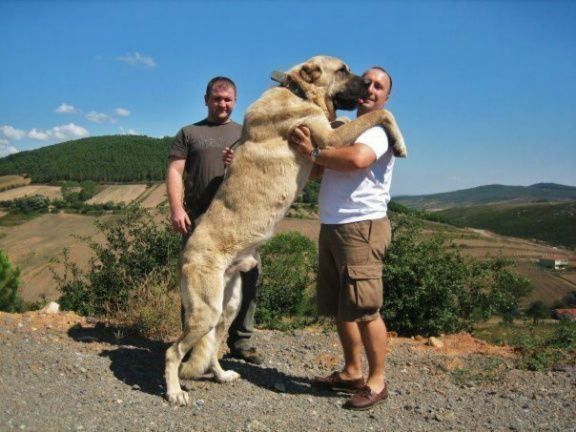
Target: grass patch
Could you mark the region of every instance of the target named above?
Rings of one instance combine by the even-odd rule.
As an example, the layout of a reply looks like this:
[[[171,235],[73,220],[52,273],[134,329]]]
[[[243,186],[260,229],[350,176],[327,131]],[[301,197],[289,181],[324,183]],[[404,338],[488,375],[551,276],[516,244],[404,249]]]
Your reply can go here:
[[[508,367],[504,359],[497,357],[474,356],[467,359],[467,365],[448,371],[450,377],[456,384],[463,385],[476,385],[493,384],[502,380]]]
[[[45,214],[45,212],[29,212],[25,213],[17,212],[10,212],[0,218],[0,226],[9,227],[20,225],[35,218]]]
[[[505,344],[516,348],[520,355],[517,364],[517,368],[535,371],[542,371],[559,366],[569,366],[576,365],[576,322],[561,321],[557,323],[543,323],[536,325],[519,324],[505,325],[501,324],[485,328],[474,332],[474,336],[494,344]]]

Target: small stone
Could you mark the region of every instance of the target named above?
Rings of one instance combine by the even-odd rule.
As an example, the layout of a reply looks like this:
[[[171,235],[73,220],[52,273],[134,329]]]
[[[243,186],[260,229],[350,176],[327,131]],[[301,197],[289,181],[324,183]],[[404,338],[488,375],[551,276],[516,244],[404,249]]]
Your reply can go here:
[[[50,303],[40,310],[41,313],[51,314],[55,314],[59,313],[59,309],[60,305],[57,303],[52,301]]]
[[[138,384],[134,384],[132,387],[133,390],[139,390],[141,389],[139,385]]]
[[[118,399],[117,398],[116,403],[121,404],[123,403],[123,400],[122,399]]]
[[[204,405],[204,400],[200,399],[198,401],[197,399],[194,403],[195,408],[198,410],[202,409],[202,408]]]
[[[422,342],[426,340],[425,339],[423,336],[419,335],[418,335],[414,337],[414,340],[418,342]]]
[[[280,392],[284,392],[286,391],[286,387],[284,383],[282,382],[276,382],[274,385],[274,389]]]
[[[428,340],[428,345],[437,348],[442,348],[444,347],[444,343],[439,339],[435,337],[430,337]]]

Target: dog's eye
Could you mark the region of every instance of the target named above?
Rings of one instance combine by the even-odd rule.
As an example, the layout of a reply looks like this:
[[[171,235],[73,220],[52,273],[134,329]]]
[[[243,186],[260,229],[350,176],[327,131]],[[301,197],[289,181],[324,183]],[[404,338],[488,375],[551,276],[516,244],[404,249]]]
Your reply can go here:
[[[342,67],[336,72],[340,73],[344,75],[348,75],[349,73],[349,72],[345,66]]]

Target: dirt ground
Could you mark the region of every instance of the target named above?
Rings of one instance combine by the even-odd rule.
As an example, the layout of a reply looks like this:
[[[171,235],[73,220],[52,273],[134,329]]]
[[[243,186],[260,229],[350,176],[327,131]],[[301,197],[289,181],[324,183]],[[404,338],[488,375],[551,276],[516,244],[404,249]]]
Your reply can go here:
[[[316,327],[287,332],[256,330],[252,340],[266,359],[259,367],[226,357],[221,361],[224,368],[237,371],[242,379],[226,384],[217,384],[209,375],[181,382],[191,398],[191,407],[171,407],[164,398],[165,389],[163,372],[166,343],[127,336],[117,329],[68,313],[49,315],[35,312],[22,314],[0,313],[0,430],[77,431],[397,431],[576,431],[574,420],[576,372],[567,369],[542,373],[519,370],[514,367],[515,353],[507,347],[492,346],[465,334],[441,337],[444,347],[438,348],[427,345],[425,338],[391,338],[385,370],[390,394],[387,400],[367,411],[357,412],[341,408],[350,395],[314,388],[311,377],[327,374],[341,366],[341,353],[336,333],[332,329]]]

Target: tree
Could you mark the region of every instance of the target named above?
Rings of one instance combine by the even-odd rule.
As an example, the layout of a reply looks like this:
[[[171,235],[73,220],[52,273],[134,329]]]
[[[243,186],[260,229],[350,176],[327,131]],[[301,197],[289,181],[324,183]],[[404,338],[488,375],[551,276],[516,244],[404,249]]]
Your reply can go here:
[[[8,257],[4,252],[0,250],[0,310],[8,312],[20,312],[23,308],[23,301],[19,293],[20,279],[19,280],[20,271],[18,268],[14,269],[11,264]]]
[[[547,318],[549,315],[549,311],[547,307],[543,301],[539,300],[532,303],[526,312],[527,316],[532,317],[534,325],[538,324],[539,320]]]

